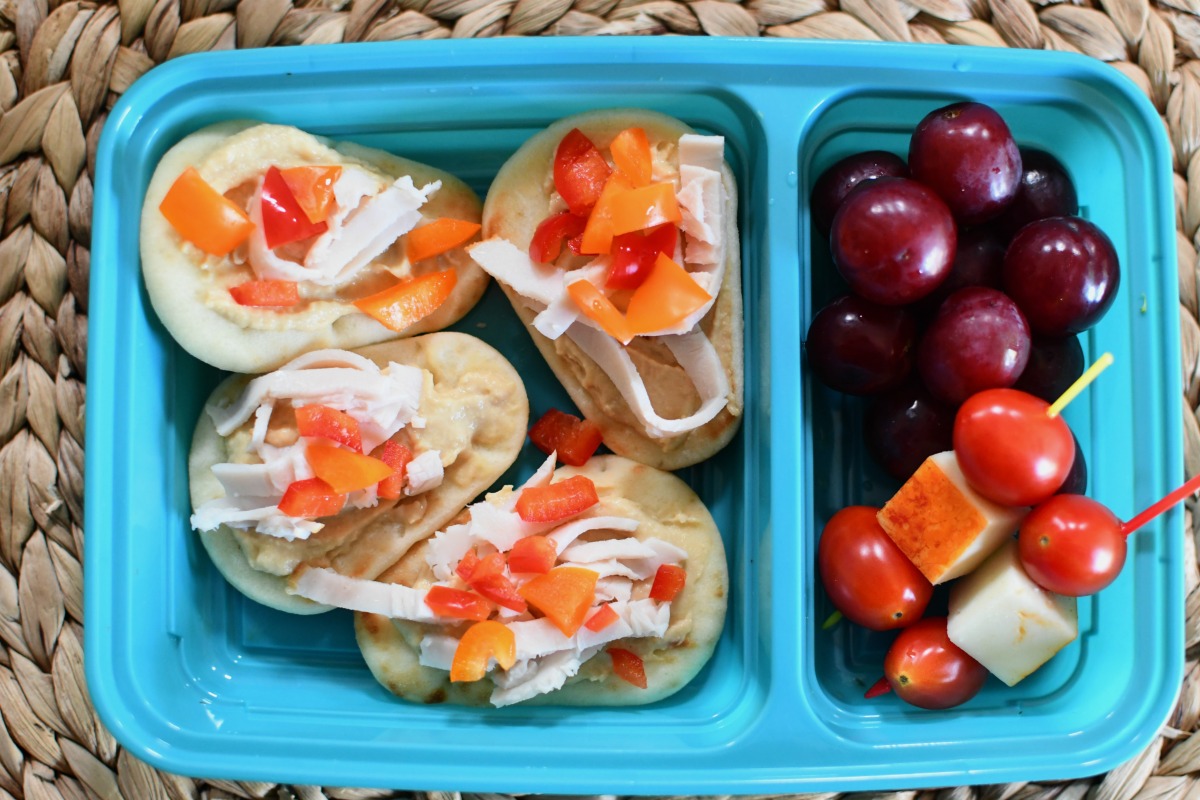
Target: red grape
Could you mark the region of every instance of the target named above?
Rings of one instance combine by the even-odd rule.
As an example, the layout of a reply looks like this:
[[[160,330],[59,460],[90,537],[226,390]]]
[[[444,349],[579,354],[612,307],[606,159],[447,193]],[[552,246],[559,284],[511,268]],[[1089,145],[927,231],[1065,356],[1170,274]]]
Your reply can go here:
[[[1086,462],[1078,439],[1073,435],[1075,451],[1070,471],[1059,490],[1057,494],[1085,494],[1087,489],[1088,475]]]
[[[1076,336],[1056,337],[1033,336],[1028,363],[1013,387],[1029,393],[1053,404],[1082,374],[1085,367],[1082,348]]]
[[[887,305],[902,305],[916,300],[932,292],[949,274],[956,247],[956,231],[953,219],[945,204],[927,187],[907,178],[879,178],[860,184],[845,198],[832,221],[831,248],[835,265],[855,293],[874,302]]]
[[[1025,315],[1032,330],[1042,335],[1059,336],[1081,332],[1091,327],[1105,314],[1114,301],[1120,279],[1118,257],[1110,240],[1096,225],[1077,217],[1056,217],[1029,223],[1018,232],[1006,252],[1002,275],[1004,289],[1014,300]]]
[[[805,346],[810,365],[818,378],[831,388],[850,394],[870,394],[896,385],[904,379],[911,370],[916,337],[916,327],[912,315],[904,308],[877,305],[854,295],[846,295],[834,301],[817,313],[810,326]]]
[[[986,105],[974,102],[961,102],[935,110],[920,121],[911,138],[908,159],[911,172],[915,179],[931,187],[947,204],[959,222],[971,225],[984,222],[998,215],[1016,196],[1022,173],[1021,155],[1008,127],[998,112]]]
[[[969,287],[952,294],[943,304],[918,345],[917,364],[920,375],[931,392],[944,402],[956,405],[982,389],[1011,386],[1025,368],[1030,350],[1030,333],[1024,318],[1014,302],[1000,291],[984,287]]]
[[[874,399],[865,411],[864,436],[868,452],[890,475],[900,481],[906,481],[929,455],[951,449],[954,414],[955,409],[938,401],[915,379]]]
[[[971,286],[983,286],[999,289],[1001,285],[1001,270],[1007,242],[992,226],[982,226],[958,232],[956,251],[951,270],[946,279],[929,295],[914,304],[914,311],[920,323],[922,317],[932,318],[944,300],[959,289]]]
[[[1126,559],[1126,537],[1120,520],[1105,506],[1083,495],[1063,494],[1052,497],[1032,510],[1022,523],[1018,539],[1019,554],[1025,570],[1038,585],[1057,594],[1077,597],[1095,593],[1109,585],[1119,573]]]
[[[1078,203],[1075,187],[1062,164],[1053,155],[1041,150],[1030,148],[1020,148],[1023,170],[1016,197],[999,218],[998,226],[1011,236],[1022,227],[1031,222],[1051,217],[1077,215]]]
[[[850,155],[840,160],[823,172],[814,184],[811,194],[811,210],[813,219],[821,233],[828,235],[834,217],[842,202],[853,188],[864,181],[880,177],[908,177],[908,169],[903,159],[892,153],[879,150],[873,150]]]

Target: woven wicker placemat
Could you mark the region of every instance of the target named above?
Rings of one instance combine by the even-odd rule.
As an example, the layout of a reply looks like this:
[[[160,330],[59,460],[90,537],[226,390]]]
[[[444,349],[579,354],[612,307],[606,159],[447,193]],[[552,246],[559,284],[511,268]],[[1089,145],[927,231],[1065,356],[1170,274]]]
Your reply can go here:
[[[87,797],[157,800],[161,798],[407,798],[414,793],[188,779],[160,773],[123,751],[97,719],[89,703],[82,669],[83,417],[85,394],[89,254],[94,152],[109,107],[132,82],[155,64],[182,54],[204,50],[390,39],[541,35],[685,34],[888,40],[1075,50],[1113,64],[1145,91],[1162,115],[1174,149],[1181,308],[1187,474],[1200,473],[1200,333],[1196,239],[1200,211],[1200,0],[1102,0],[1080,4],[995,0],[755,0],[740,4],[710,0],[222,0],[121,0],[115,3],[0,0],[0,566],[0,800]],[[1099,800],[1182,800],[1200,796],[1199,584],[1190,507],[1186,531],[1188,658],[1180,701],[1166,727],[1141,755],[1105,776],[1054,784],[1013,784],[880,796],[908,800],[917,795],[994,800],[1093,797]],[[458,793],[419,793],[429,800],[458,800]]]

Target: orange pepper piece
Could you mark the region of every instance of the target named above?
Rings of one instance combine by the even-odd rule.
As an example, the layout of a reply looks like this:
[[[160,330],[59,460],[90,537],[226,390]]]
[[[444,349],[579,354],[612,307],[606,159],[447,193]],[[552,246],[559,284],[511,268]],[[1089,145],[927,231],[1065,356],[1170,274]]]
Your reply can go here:
[[[630,298],[625,318],[631,332],[635,334],[651,333],[673,326],[713,299],[694,279],[686,270],[665,254],[660,253],[651,272]]]
[[[666,223],[679,224],[682,220],[682,215],[676,198],[674,184],[667,182],[660,182],[637,188],[632,188],[618,194],[612,200],[612,231],[614,236],[655,227]]]
[[[412,453],[406,446],[392,440],[387,440],[377,449],[373,455],[393,469],[393,473],[379,482],[377,489],[377,496],[381,499],[395,499],[401,497],[408,463],[412,460]]]
[[[433,313],[442,305],[452,292],[457,281],[456,271],[452,268],[443,271],[431,273],[403,282],[377,293],[355,301],[354,305],[392,330],[400,332]]]
[[[557,559],[557,552],[554,543],[544,536],[534,535],[517,540],[508,554],[508,565],[510,570],[515,573],[545,573],[552,569]]]
[[[469,221],[443,217],[410,231],[407,236],[406,245],[407,258],[413,264],[445,252],[464,243],[482,229],[479,223]]]
[[[587,629],[594,632],[598,632],[602,630],[618,620],[619,616],[613,609],[611,605],[606,603],[599,608],[584,624]]]
[[[643,660],[636,654],[631,651],[621,648],[614,648],[610,647],[607,651],[612,660],[614,672],[618,677],[639,688],[646,689],[648,684]]]
[[[515,636],[511,630],[500,622],[492,620],[486,620],[473,624],[463,635],[455,651],[450,672],[450,681],[455,682],[466,682],[481,680],[486,674],[489,661],[494,658],[501,668],[508,669],[512,667],[516,660]]]
[[[573,636],[583,624],[588,611],[594,602],[595,588],[600,574],[592,570],[580,567],[560,566],[530,580],[519,588],[519,592],[528,604],[540,612],[566,636]]]
[[[313,442],[306,447],[306,458],[316,476],[330,485],[335,492],[346,493],[371,487],[393,474],[394,470],[381,460],[337,446]]]
[[[226,255],[248,238],[254,227],[246,213],[209,184],[194,167],[188,167],[173,183],[159,206],[160,211],[181,237],[206,253],[216,256]]]
[[[684,587],[686,580],[686,572],[681,566],[669,564],[662,564],[657,571],[649,595],[651,599],[661,602],[671,602]]]
[[[279,170],[284,181],[295,200],[311,223],[325,222],[336,206],[336,201],[333,186],[342,174],[342,166],[299,166]]]
[[[339,513],[343,508],[346,498],[344,494],[335,492],[329,484],[317,477],[293,482],[289,485],[277,507],[285,514],[292,517],[308,517],[315,518],[329,516]]]
[[[297,305],[300,301],[297,283],[290,281],[265,279],[267,280],[252,280],[230,287],[230,294],[236,303],[243,306],[254,307],[285,307]]]
[[[627,322],[626,318],[601,291],[588,281],[578,280],[567,285],[567,293],[583,314],[597,323],[609,335],[625,344],[629,343],[634,335]]]
[[[609,176],[599,197],[591,211],[584,229],[579,250],[580,254],[589,255],[605,254],[610,251],[614,234],[613,219],[616,200],[626,192],[634,188],[627,177],[617,170]]]
[[[574,475],[562,481],[541,487],[528,487],[522,490],[515,503],[515,509],[523,521],[530,522],[555,522],[578,514],[599,502],[594,483],[584,475]]]
[[[646,133],[643,128],[636,127],[625,130],[618,134],[609,146],[616,167],[627,177],[634,186],[639,187],[649,184],[652,176],[652,154]]]
[[[435,614],[456,619],[485,620],[491,613],[492,607],[483,597],[466,591],[441,585],[434,585],[427,591],[424,602]]]
[[[354,417],[337,409],[321,404],[308,404],[295,409],[298,432],[300,436],[312,438],[324,438],[341,444],[357,452],[362,452],[362,443],[359,423]]]

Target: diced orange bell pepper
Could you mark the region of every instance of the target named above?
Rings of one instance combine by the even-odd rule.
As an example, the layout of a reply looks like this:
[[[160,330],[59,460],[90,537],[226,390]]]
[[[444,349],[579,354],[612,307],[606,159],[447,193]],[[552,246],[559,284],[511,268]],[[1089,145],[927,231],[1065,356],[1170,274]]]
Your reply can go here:
[[[579,252],[585,255],[595,255],[606,254],[611,250],[614,233],[613,219],[616,202],[624,193],[634,188],[628,179],[619,171],[610,175],[588,218],[581,240]]]
[[[217,256],[225,256],[248,238],[255,227],[244,211],[209,184],[194,167],[188,167],[170,187],[159,207],[160,211],[181,237],[206,253]]]
[[[619,619],[619,615],[614,611],[611,605],[606,603],[602,606],[585,621],[584,627],[593,632],[598,632],[602,630],[615,622]]]
[[[406,254],[409,261],[415,263],[436,256],[464,243],[477,233],[482,228],[479,223],[469,221],[443,217],[412,230],[407,234],[406,245]]]
[[[666,255],[660,253],[651,272],[630,298],[625,317],[629,330],[635,334],[653,333],[673,326],[711,301],[713,297],[702,288],[686,270]]]
[[[602,292],[587,280],[578,280],[567,285],[567,292],[581,313],[594,321],[609,335],[625,344],[629,343],[634,335],[627,323],[625,317]]]
[[[406,446],[392,440],[387,440],[377,449],[373,455],[393,469],[393,473],[379,482],[377,489],[377,496],[382,499],[395,499],[402,496],[407,467],[413,456],[410,450]]]
[[[336,492],[329,484],[317,477],[293,482],[289,485],[277,507],[284,514],[293,517],[304,517],[315,518],[335,515],[341,511],[345,503],[346,498],[344,494]]]
[[[529,436],[532,443],[546,455],[556,452],[558,461],[573,466],[582,466],[595,452],[602,443],[602,432],[594,422],[551,408],[530,429]]]
[[[517,540],[508,554],[508,565],[511,572],[516,573],[545,573],[552,569],[557,559],[557,553],[555,545],[550,539],[540,535],[533,535]]]
[[[636,654],[626,649],[610,647],[607,651],[612,660],[614,672],[618,677],[639,688],[646,689],[648,684],[643,660]]]
[[[492,613],[492,606],[482,597],[470,592],[436,584],[429,588],[424,599],[425,604],[437,615],[456,619],[485,620]]]
[[[541,487],[529,487],[522,489],[516,501],[515,508],[521,519],[527,522],[545,523],[563,520],[581,513],[599,502],[598,496],[594,483],[585,475],[574,475],[564,480]]]
[[[540,612],[566,636],[573,636],[583,624],[588,611],[594,602],[595,588],[600,574],[592,570],[580,567],[559,566],[544,574],[536,576],[519,588],[520,595],[533,607]]]
[[[283,280],[252,280],[230,287],[229,291],[235,302],[242,306],[257,307],[289,307],[299,304],[300,298],[297,283]]]
[[[661,602],[671,602],[679,592],[684,588],[686,580],[686,572],[680,565],[662,564],[657,570],[649,595],[651,599]]]
[[[456,285],[457,277],[455,270],[451,269],[427,274],[401,283],[377,293],[355,301],[354,305],[392,330],[401,332],[436,311],[449,296]]]
[[[511,629],[496,620],[479,621],[467,629],[460,640],[453,658],[449,678],[453,682],[467,682],[481,680],[486,674],[489,661],[493,658],[502,669],[510,669],[516,662],[515,636]]]
[[[344,493],[365,489],[375,485],[385,478],[393,474],[394,470],[381,460],[337,446],[313,442],[306,447],[306,458],[315,475],[327,483],[337,492]]]
[[[325,221],[336,207],[336,201],[333,186],[341,176],[342,166],[297,166],[280,170],[284,181],[298,204],[311,223],[317,223]]]
[[[620,193],[612,199],[612,230],[614,236],[647,229],[667,223],[677,224],[682,221],[682,215],[676,198],[674,184],[667,182],[659,182],[642,187],[634,188]]]
[[[624,130],[616,136],[610,145],[610,151],[616,166],[630,181],[636,188],[649,184],[652,176],[652,155],[646,132],[641,128],[635,127]]]
[[[303,437],[327,439],[343,445],[357,452],[362,452],[362,441],[359,423],[354,417],[340,410],[321,404],[308,404],[295,409],[298,433]]]
[[[577,129],[572,129],[563,138],[556,149],[553,167],[553,178],[556,189],[572,212],[579,215],[586,215],[597,201],[612,170],[603,156],[587,136]]]

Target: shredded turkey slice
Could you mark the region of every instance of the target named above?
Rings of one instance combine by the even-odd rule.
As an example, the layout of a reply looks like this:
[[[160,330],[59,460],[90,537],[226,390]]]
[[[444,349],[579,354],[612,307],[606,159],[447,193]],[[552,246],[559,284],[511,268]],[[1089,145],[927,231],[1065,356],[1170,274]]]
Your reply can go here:
[[[444,478],[444,471],[439,452],[431,450],[422,453],[413,458],[406,466],[404,492],[405,496],[414,496],[440,486]]]
[[[590,531],[605,530],[628,532],[636,531],[639,525],[636,519],[614,516],[594,516],[575,519],[557,528],[547,536],[555,545],[557,553],[561,555],[568,546],[581,535]]]
[[[348,577],[328,568],[320,567],[301,567],[289,580],[288,592],[320,603],[350,610],[382,615],[390,618],[424,622],[444,621],[443,617],[437,616],[424,601],[427,591],[392,583]]]
[[[270,535],[287,540],[305,539],[323,528],[323,524],[311,520],[289,517],[281,513],[274,502],[252,497],[224,497],[203,504],[190,518],[192,528],[203,531],[214,530],[222,525],[245,529],[254,528]]]

